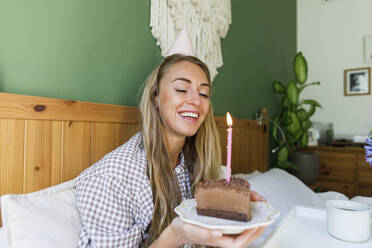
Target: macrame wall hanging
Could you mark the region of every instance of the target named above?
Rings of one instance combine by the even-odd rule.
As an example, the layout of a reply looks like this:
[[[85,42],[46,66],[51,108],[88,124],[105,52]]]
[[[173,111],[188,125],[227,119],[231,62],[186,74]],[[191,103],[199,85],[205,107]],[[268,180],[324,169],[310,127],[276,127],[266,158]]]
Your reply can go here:
[[[223,63],[220,38],[224,38],[231,23],[231,0],[151,0],[151,16],[150,25],[152,29],[152,33],[161,49],[161,55],[165,57],[167,52],[182,29],[186,26],[190,38],[197,57],[207,64],[210,71],[212,81],[217,73],[217,68],[221,67]]]

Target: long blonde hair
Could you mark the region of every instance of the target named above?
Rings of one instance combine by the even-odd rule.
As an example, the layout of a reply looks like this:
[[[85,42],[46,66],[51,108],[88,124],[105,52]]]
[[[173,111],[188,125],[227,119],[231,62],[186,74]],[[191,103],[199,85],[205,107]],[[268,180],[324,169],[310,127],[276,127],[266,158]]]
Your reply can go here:
[[[177,181],[172,170],[170,158],[165,145],[164,138],[161,131],[162,123],[160,115],[156,107],[155,101],[156,97],[159,93],[160,83],[165,74],[173,65],[180,62],[187,61],[199,66],[205,73],[210,83],[210,76],[209,71],[206,65],[196,57],[177,54],[166,57],[162,63],[150,74],[145,83],[140,106],[143,124],[143,142],[147,157],[149,176],[153,194],[154,210],[152,221],[149,227],[149,237],[142,245],[146,247],[159,237],[161,233],[171,222],[175,216],[174,209],[181,201],[181,195]],[[217,179],[219,175],[219,167],[221,163],[221,155],[218,131],[215,124],[213,116],[213,109],[210,103],[209,110],[204,121],[195,135],[186,139],[183,151],[184,152],[185,164],[189,171],[190,175],[191,189],[193,193],[196,186],[200,181]]]

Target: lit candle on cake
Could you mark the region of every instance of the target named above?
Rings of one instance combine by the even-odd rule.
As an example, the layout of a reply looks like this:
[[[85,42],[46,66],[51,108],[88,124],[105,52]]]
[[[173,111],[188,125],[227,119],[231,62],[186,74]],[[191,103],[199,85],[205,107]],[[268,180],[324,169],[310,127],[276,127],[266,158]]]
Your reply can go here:
[[[228,136],[227,137],[227,162],[226,179],[229,184],[230,183],[231,171],[231,159],[232,141],[232,124],[233,124],[231,116],[229,112],[227,112],[226,116],[228,128],[227,131]]]

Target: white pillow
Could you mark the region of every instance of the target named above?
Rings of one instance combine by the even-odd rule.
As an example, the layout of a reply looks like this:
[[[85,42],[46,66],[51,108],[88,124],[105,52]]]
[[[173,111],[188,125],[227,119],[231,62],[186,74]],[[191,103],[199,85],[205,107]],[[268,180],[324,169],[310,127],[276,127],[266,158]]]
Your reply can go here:
[[[57,248],[76,247],[80,232],[81,224],[79,214],[77,210],[74,189],[74,182],[73,180],[40,191],[27,194],[17,194],[5,195],[1,197],[1,203],[3,226],[8,244],[9,248],[27,248],[31,247],[46,248],[55,247]]]
[[[258,176],[259,175],[263,173],[261,172],[260,172],[256,170],[251,173],[243,173],[245,174],[241,173],[235,174],[232,176],[237,177],[243,178],[247,180],[248,180],[252,177]]]
[[[372,206],[372,197],[360,196],[356,196],[352,198],[349,200],[354,201],[366,204],[370,206],[371,208]]]
[[[256,170],[251,173],[247,173],[243,174],[241,173],[237,174],[233,174],[233,176],[240,177],[245,179],[249,179],[250,177],[262,174],[262,173]],[[226,177],[226,173],[227,167],[225,165],[221,165],[220,168],[220,177],[221,179],[225,179]]]
[[[349,198],[345,195],[339,192],[332,191],[328,191],[326,192],[322,192],[316,193],[318,197],[324,201],[324,202],[330,200],[349,200]]]

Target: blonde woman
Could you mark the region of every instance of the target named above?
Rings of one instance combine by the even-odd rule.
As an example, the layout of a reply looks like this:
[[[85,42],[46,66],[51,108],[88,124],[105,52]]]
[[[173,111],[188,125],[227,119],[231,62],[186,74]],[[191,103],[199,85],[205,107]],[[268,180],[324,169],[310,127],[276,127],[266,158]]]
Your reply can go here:
[[[143,131],[135,135],[126,143],[83,172],[77,179],[76,191],[78,208],[80,212],[83,227],[81,231],[78,247],[177,247],[187,244],[196,244],[219,247],[245,247],[251,243],[263,232],[265,228],[251,229],[237,236],[222,235],[221,230],[211,230],[182,222],[172,210],[184,199],[192,198],[195,187],[199,181],[217,179],[219,175],[220,157],[220,147],[218,134],[213,118],[213,111],[209,99],[211,91],[210,77],[207,66],[195,57],[176,54],[167,57],[150,75],[146,82],[140,106],[143,120]],[[259,195],[253,193],[252,200],[263,200]]]

